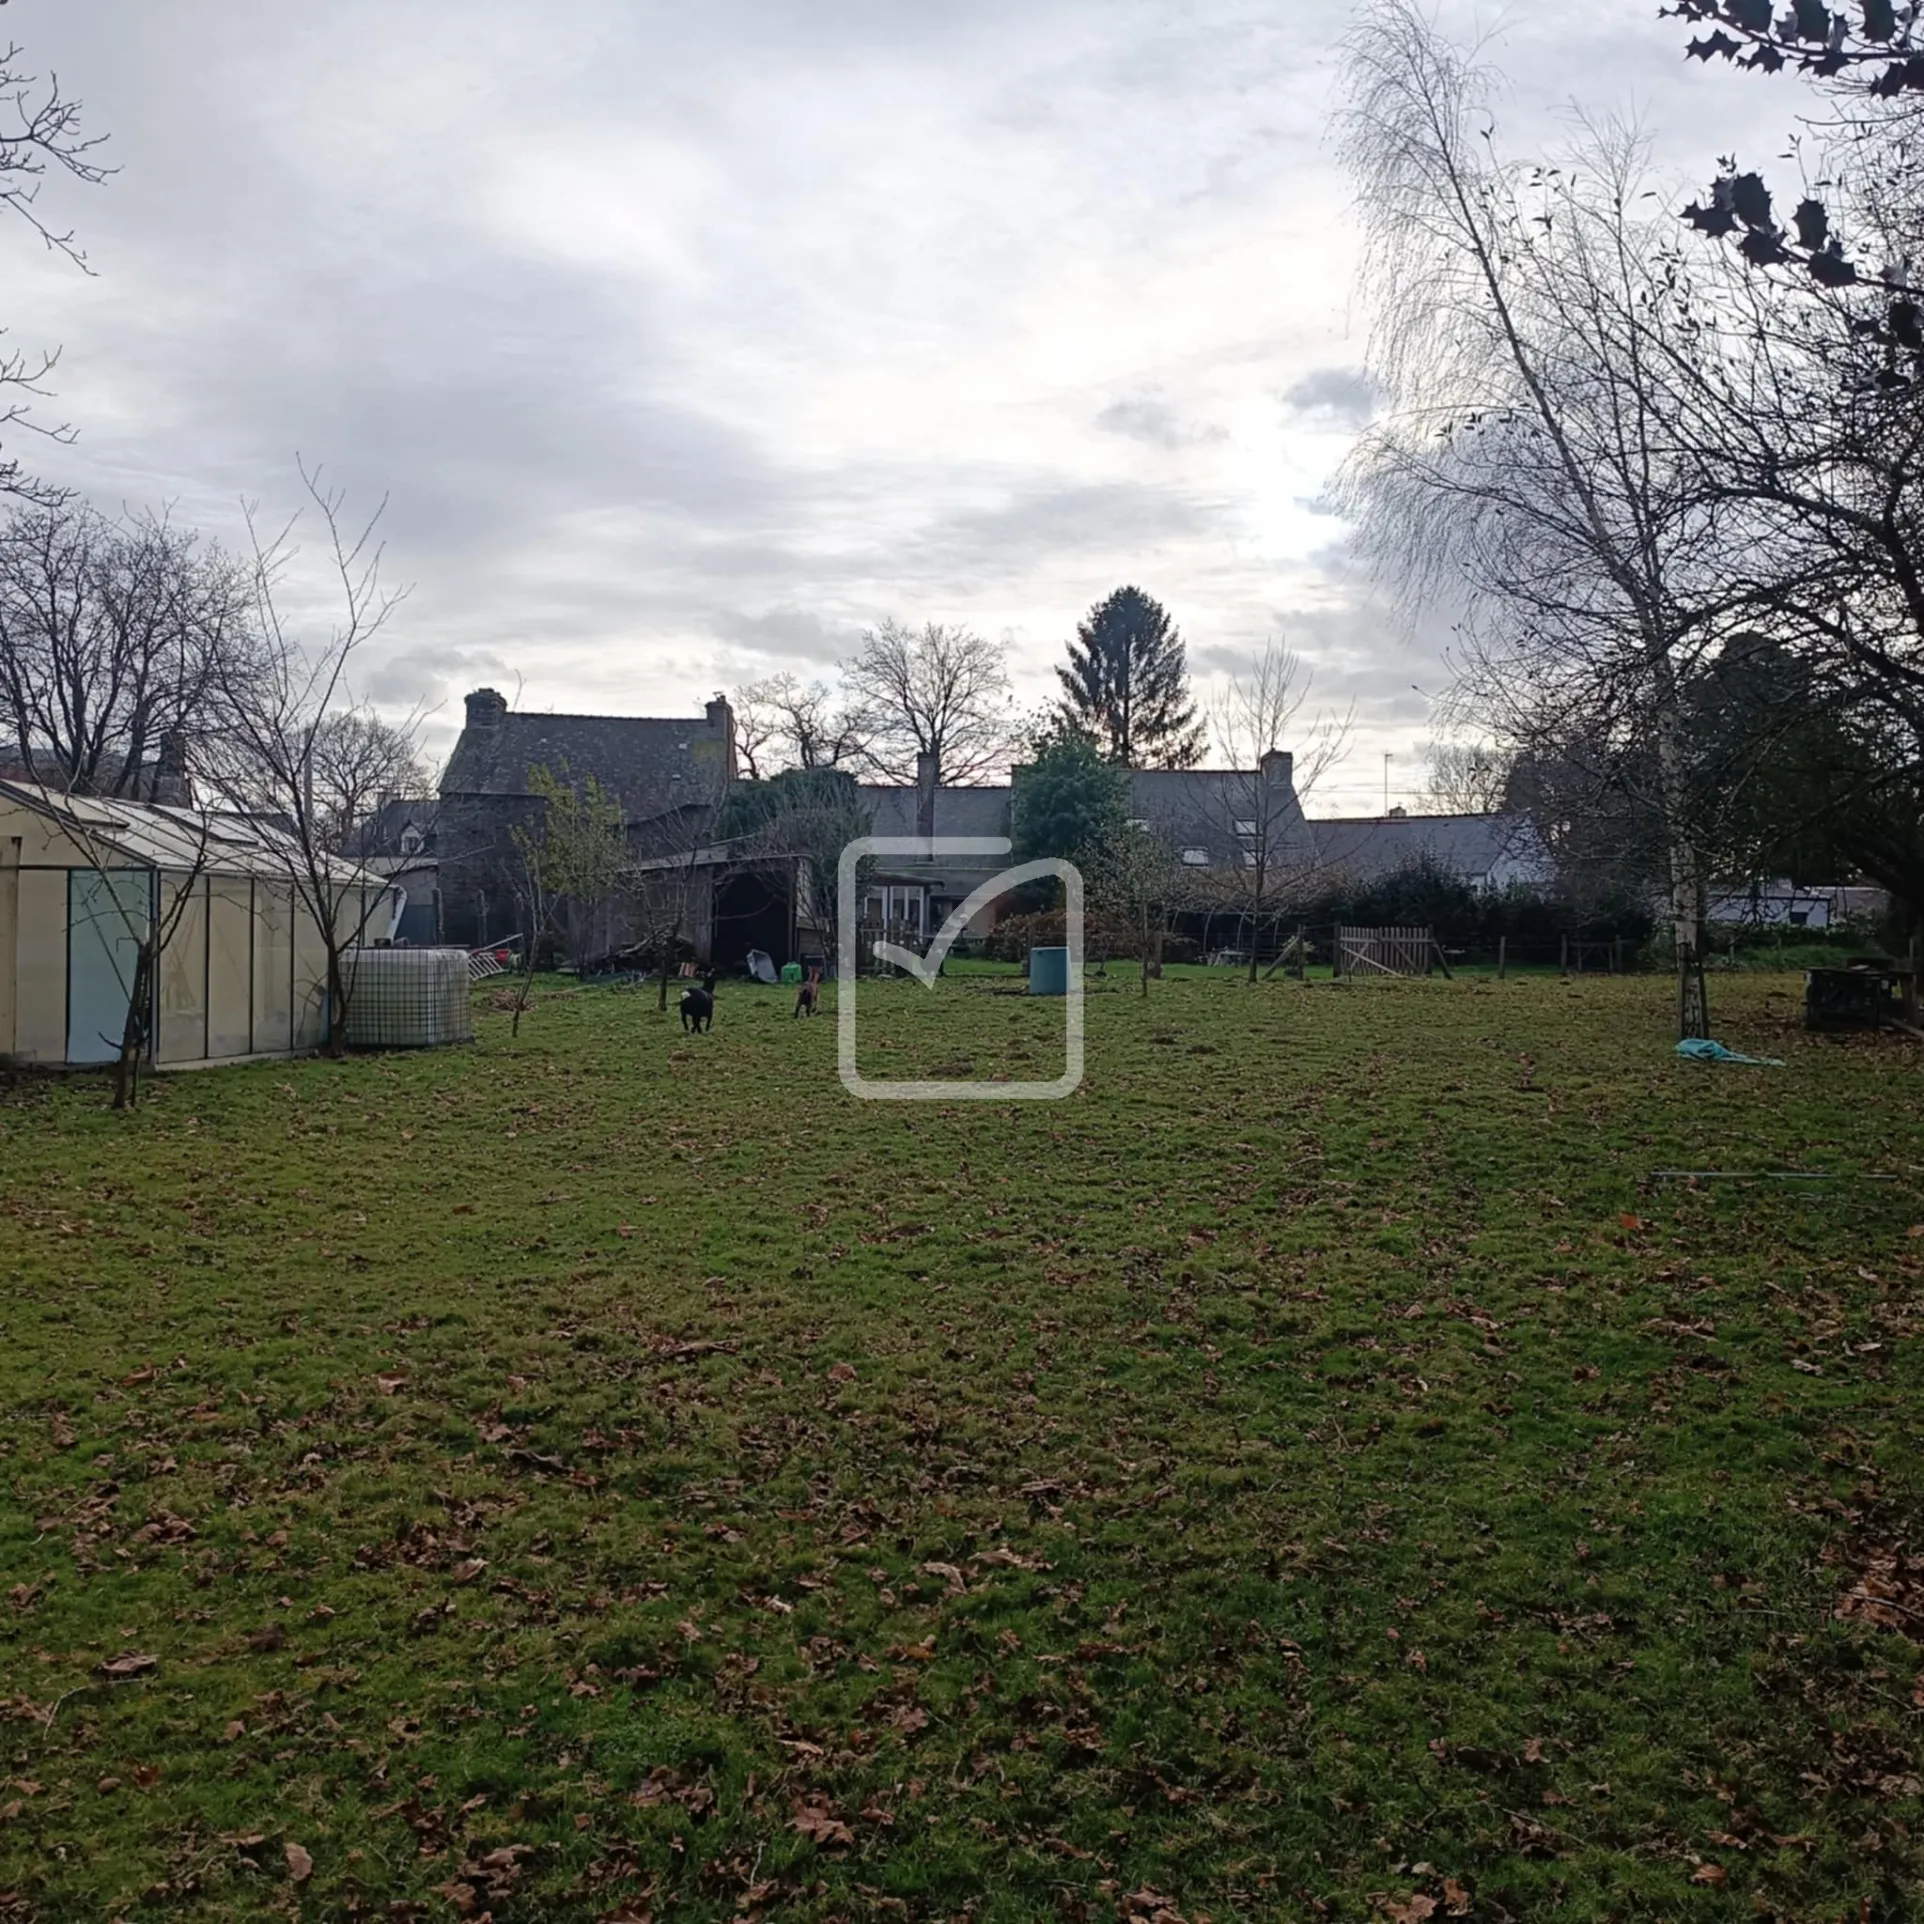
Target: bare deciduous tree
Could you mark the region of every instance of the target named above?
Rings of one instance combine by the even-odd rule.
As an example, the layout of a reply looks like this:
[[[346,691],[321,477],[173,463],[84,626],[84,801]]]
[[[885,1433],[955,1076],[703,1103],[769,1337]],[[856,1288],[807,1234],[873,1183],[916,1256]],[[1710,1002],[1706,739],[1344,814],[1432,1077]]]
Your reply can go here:
[[[156,757],[170,735],[188,751],[219,731],[219,691],[245,680],[257,658],[246,569],[237,560],[159,515],[145,514],[115,523],[82,503],[65,502],[19,508],[0,530],[0,722],[31,778],[78,794],[133,795],[152,785]]]
[[[788,672],[739,688],[734,697],[737,749],[752,780],[761,780],[791,768],[811,769],[856,766],[863,760],[868,743],[860,713],[839,698],[827,684],[819,680],[805,682]]]
[[[50,168],[85,184],[100,184],[113,172],[95,158],[105,136],[88,136],[82,132],[80,103],[62,95],[57,79],[42,87],[37,77],[22,70],[22,49],[10,44],[0,54],[0,202],[30,227],[46,247],[61,254],[85,272],[88,264],[71,231],[51,225],[40,212],[39,197]],[[0,430],[22,426],[63,444],[73,437],[66,425],[48,426],[32,419],[32,400],[43,397],[58,354],[0,351]],[[31,479],[18,458],[0,457],[0,492],[48,507],[66,499],[66,491]]]
[[[1423,754],[1428,770],[1426,796],[1436,812],[1452,814],[1495,814],[1507,806],[1507,783],[1516,756],[1513,749],[1480,739],[1469,743],[1440,741],[1429,743]]]
[[[102,1037],[115,1043],[112,1107],[118,1111],[137,1106],[140,1064],[152,1045],[154,1013],[163,955],[189,916],[214,857],[217,831],[210,811],[204,805],[178,806],[142,826],[149,841],[164,837],[165,878],[146,866],[133,864],[120,845],[123,825],[112,810],[93,807],[69,790],[58,824],[91,875],[84,897],[69,889],[69,941],[96,939],[113,958],[128,999],[118,1035]]]
[[[528,767],[528,786],[543,808],[530,822],[511,825],[510,838],[520,864],[530,926],[518,976],[510,1032],[515,1036],[528,1003],[533,974],[544,939],[566,933],[572,958],[579,970],[597,920],[622,881],[629,860],[626,825],[620,798],[608,792],[592,773],[577,783],[564,763],[556,771],[538,763]]]
[[[386,721],[364,705],[329,712],[315,728],[311,759],[315,810],[320,827],[330,849],[350,853],[354,836],[388,799],[420,799],[429,793],[426,772],[417,749],[413,722],[398,726]]]
[[[246,675],[223,676],[221,691],[223,734],[209,773],[229,806],[276,823],[282,832],[273,843],[297,904],[311,916],[324,949],[328,1050],[343,1055],[353,976],[345,958],[366,934],[370,877],[335,853],[335,829],[347,805],[343,795],[330,789],[322,747],[343,734],[342,712],[355,713],[349,673],[360,650],[384,628],[403,595],[381,585],[380,509],[354,536],[343,525],[344,496],[303,465],[300,472],[325,536],[327,563],[340,604],[328,630],[303,639],[284,620],[282,579],[292,558],[293,521],[274,539],[262,536],[254,508],[246,510],[254,554],[250,576],[254,623],[265,653]]]
[[[1352,716],[1326,712],[1305,722],[1313,679],[1298,655],[1272,641],[1244,674],[1231,677],[1209,711],[1228,772],[1209,788],[1222,842],[1237,849],[1237,868],[1208,876],[1212,907],[1222,899],[1234,904],[1248,936],[1248,980],[1258,979],[1260,931],[1292,910],[1315,869],[1314,845],[1300,805],[1344,755]]]
[[[862,649],[841,668],[861,737],[860,759],[888,781],[905,784],[916,780],[918,755],[934,756],[938,783],[967,784],[1007,768],[1015,738],[1004,649],[963,627],[929,622],[917,631],[891,619],[865,634]]]
[[[1090,905],[1124,919],[1136,931],[1140,950],[1140,994],[1148,996],[1151,976],[1160,976],[1162,943],[1172,916],[1184,895],[1185,881],[1168,836],[1159,828],[1132,821],[1112,831],[1080,861]]]

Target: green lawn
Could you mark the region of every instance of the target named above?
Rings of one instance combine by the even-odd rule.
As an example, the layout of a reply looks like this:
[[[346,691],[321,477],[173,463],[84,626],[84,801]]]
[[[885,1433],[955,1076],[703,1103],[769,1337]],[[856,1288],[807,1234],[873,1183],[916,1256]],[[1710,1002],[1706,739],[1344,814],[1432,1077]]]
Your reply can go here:
[[[549,988],[513,1040],[491,1009],[472,1050],[179,1075],[126,1118],[90,1079],[0,1094],[0,1591],[0,1918],[663,1919],[1748,1919],[1895,1924],[1924,1902],[1924,1374],[1920,1370],[1924,1047],[1803,1035],[1794,977],[1719,981],[1719,1036],[1786,1069],[1700,1068],[1672,1058],[1661,978],[1261,985],[1203,973],[1093,985],[1086,1088],[1064,1104],[858,1105],[834,1080],[835,1023],[790,1021],[791,994],[725,985],[713,1035],[689,1038],[643,994]],[[979,973],[864,991],[868,1072],[1053,1076],[1062,1010]],[[1898,1181],[1652,1183],[1652,1171],[1801,1168]]]

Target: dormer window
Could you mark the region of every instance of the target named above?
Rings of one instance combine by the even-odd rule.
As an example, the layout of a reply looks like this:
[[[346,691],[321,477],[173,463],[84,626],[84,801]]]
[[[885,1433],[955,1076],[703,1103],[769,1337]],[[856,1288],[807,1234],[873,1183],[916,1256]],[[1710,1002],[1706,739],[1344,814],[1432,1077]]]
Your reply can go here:
[[[1183,865],[1199,867],[1208,865],[1209,857],[1207,849],[1200,847],[1185,847],[1180,854]]]
[[[400,838],[400,848],[403,855],[410,855],[419,853],[423,845],[423,837],[418,830],[410,826],[404,830]]]

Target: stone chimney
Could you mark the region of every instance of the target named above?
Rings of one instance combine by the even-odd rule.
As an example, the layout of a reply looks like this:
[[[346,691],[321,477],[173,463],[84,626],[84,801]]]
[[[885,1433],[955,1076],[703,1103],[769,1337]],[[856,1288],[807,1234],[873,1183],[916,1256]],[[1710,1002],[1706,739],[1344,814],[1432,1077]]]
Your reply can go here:
[[[1260,767],[1264,785],[1271,789],[1286,789],[1291,786],[1293,774],[1293,753],[1277,749],[1270,749],[1261,756]]]
[[[508,712],[506,699],[497,691],[488,688],[469,693],[465,699],[467,729],[484,729],[497,728]]]
[[[935,835],[936,798],[939,770],[939,757],[931,751],[920,751],[916,759],[916,834],[924,839]]]
[[[184,807],[191,805],[193,799],[188,771],[186,738],[179,730],[169,730],[161,735],[150,800],[162,806]]]
[[[704,705],[708,728],[720,737],[723,747],[723,766],[725,770],[725,779],[732,782],[738,777],[735,735],[735,719],[731,705],[723,694],[719,692]]]

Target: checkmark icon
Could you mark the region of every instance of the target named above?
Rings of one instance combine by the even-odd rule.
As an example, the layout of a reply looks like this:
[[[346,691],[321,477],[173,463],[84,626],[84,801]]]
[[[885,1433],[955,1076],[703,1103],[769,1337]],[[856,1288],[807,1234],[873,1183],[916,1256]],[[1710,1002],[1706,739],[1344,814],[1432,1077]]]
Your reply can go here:
[[[926,988],[933,988],[951,949],[977,914],[998,899],[1029,881],[1060,876],[1061,862],[1043,858],[1002,872],[977,888],[949,915],[923,957],[903,945],[879,941],[873,945],[873,955],[912,974]],[[1007,853],[1010,843],[989,844],[982,852]]]
[[[1065,1073],[1050,1081],[874,1080],[860,1074],[856,1045],[857,1013],[862,968],[859,887],[861,865],[870,859],[981,867],[1012,852],[1008,838],[916,837],[860,837],[843,848],[837,872],[838,949],[837,1046],[839,1079],[850,1094],[865,1100],[949,1102],[969,1100],[1059,1100],[1079,1089],[1084,1071],[1082,877],[1071,862],[1050,858],[1018,864],[983,881],[951,912],[923,955],[904,945],[876,940],[870,956],[912,976],[926,989],[935,990],[947,956],[978,914],[1026,883],[1047,878],[1059,881],[1063,889],[1065,933],[1071,961],[1065,1007]]]

